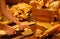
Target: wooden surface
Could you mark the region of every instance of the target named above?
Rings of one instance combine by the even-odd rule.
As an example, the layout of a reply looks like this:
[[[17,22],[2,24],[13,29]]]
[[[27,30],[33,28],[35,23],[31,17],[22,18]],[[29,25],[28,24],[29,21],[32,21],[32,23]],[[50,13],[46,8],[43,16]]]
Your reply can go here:
[[[45,26],[45,25],[48,26],[49,25],[49,23],[47,23],[44,25],[44,22],[43,25],[34,24],[34,25],[29,26],[31,27],[32,30],[33,30],[34,34],[31,35],[30,36],[25,36],[25,37],[23,35],[20,34],[20,31],[19,34],[15,35],[15,36],[4,36],[4,37],[2,37],[2,39],[41,39],[41,38],[36,38],[35,32],[36,33],[36,29],[40,29],[40,30],[45,31],[46,29],[45,27],[43,27],[43,25]],[[48,24],[48,25],[46,25],[46,24]],[[51,26],[50,28],[52,28]],[[42,23],[39,23],[42,24]],[[48,38],[48,37],[47,38]]]
[[[36,33],[36,29],[42,29],[40,30],[45,31],[45,28],[37,25],[34,25],[30,26],[34,33],[35,34],[33,34],[29,36],[25,36],[25,37],[19,33],[19,34],[12,36],[4,36],[0,39],[39,39],[41,38],[36,38],[35,31]]]
[[[36,38],[36,34],[35,36],[36,29],[42,29],[40,30],[45,31],[45,28],[37,25],[32,25],[31,28],[33,30],[34,34],[30,36],[22,38],[25,39],[39,39],[41,38]]]

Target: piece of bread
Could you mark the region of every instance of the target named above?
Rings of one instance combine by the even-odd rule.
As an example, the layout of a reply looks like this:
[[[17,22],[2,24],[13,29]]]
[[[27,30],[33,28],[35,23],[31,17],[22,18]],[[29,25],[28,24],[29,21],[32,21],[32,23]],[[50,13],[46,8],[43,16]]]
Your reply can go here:
[[[28,15],[32,7],[31,5],[24,3],[18,3],[17,5],[13,5],[10,9],[12,11],[14,16],[19,20],[27,19],[28,17]]]
[[[38,29],[36,29],[36,37],[38,37],[43,33],[42,30]]]
[[[32,5],[34,7],[33,5],[35,4],[37,7],[41,7],[45,5],[44,4],[43,0],[38,1],[40,0],[36,1],[30,1],[30,5]]]
[[[25,27],[24,32],[21,33],[22,35],[27,36],[33,34],[33,31],[30,29],[26,28]]]
[[[49,10],[55,11],[59,8],[60,4],[60,1],[55,1],[51,3],[48,2],[48,4],[47,2],[45,6],[48,8],[49,8]]]

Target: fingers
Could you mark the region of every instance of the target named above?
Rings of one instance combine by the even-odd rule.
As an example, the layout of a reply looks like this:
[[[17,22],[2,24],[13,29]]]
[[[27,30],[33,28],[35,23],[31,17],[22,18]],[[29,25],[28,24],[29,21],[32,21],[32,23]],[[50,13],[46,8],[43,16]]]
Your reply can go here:
[[[16,34],[16,33],[15,29],[8,27],[10,28],[5,29],[5,31],[7,34],[8,35],[12,35]]]
[[[25,22],[21,22],[23,23],[20,23],[19,29],[22,30],[25,28],[31,28],[27,25],[29,24]]]
[[[26,25],[23,25],[19,26],[20,31],[21,30],[24,30],[24,28],[30,28],[30,27]]]

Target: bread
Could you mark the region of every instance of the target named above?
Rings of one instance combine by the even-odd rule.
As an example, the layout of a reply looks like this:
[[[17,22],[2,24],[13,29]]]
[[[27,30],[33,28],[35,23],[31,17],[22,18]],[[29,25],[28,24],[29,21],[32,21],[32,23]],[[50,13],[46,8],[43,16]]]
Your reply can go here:
[[[40,0],[36,1],[30,1],[30,5],[32,5],[36,4],[37,8],[39,7],[40,8],[45,5],[44,4],[43,0]],[[33,5],[33,7],[34,7],[34,6]]]
[[[9,9],[14,13],[12,14],[20,20],[27,19],[29,17],[26,15],[30,14],[27,12],[31,12],[30,11],[32,7],[33,6],[28,5],[30,4],[23,3],[19,3],[16,5],[14,5]]]
[[[22,35],[27,36],[33,34],[33,31],[30,29],[26,28],[25,28],[23,33],[22,31]]]
[[[48,10],[55,11],[59,8],[60,5],[60,1],[55,1],[51,3],[48,2],[45,6],[48,8],[50,9]]]
[[[42,33],[42,30],[38,29],[36,29],[36,37],[40,37],[38,36],[42,35],[43,31]]]

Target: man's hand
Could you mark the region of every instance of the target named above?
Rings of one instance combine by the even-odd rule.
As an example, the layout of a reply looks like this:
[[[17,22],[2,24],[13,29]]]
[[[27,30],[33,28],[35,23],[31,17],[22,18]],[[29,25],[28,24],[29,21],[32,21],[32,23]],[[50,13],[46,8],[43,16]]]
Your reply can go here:
[[[14,29],[10,27],[7,27],[4,29],[7,34],[7,35],[11,35],[16,34],[16,33],[15,29]]]
[[[28,25],[28,23],[23,22],[21,23],[20,24],[19,29],[22,30],[25,28],[30,28]]]

